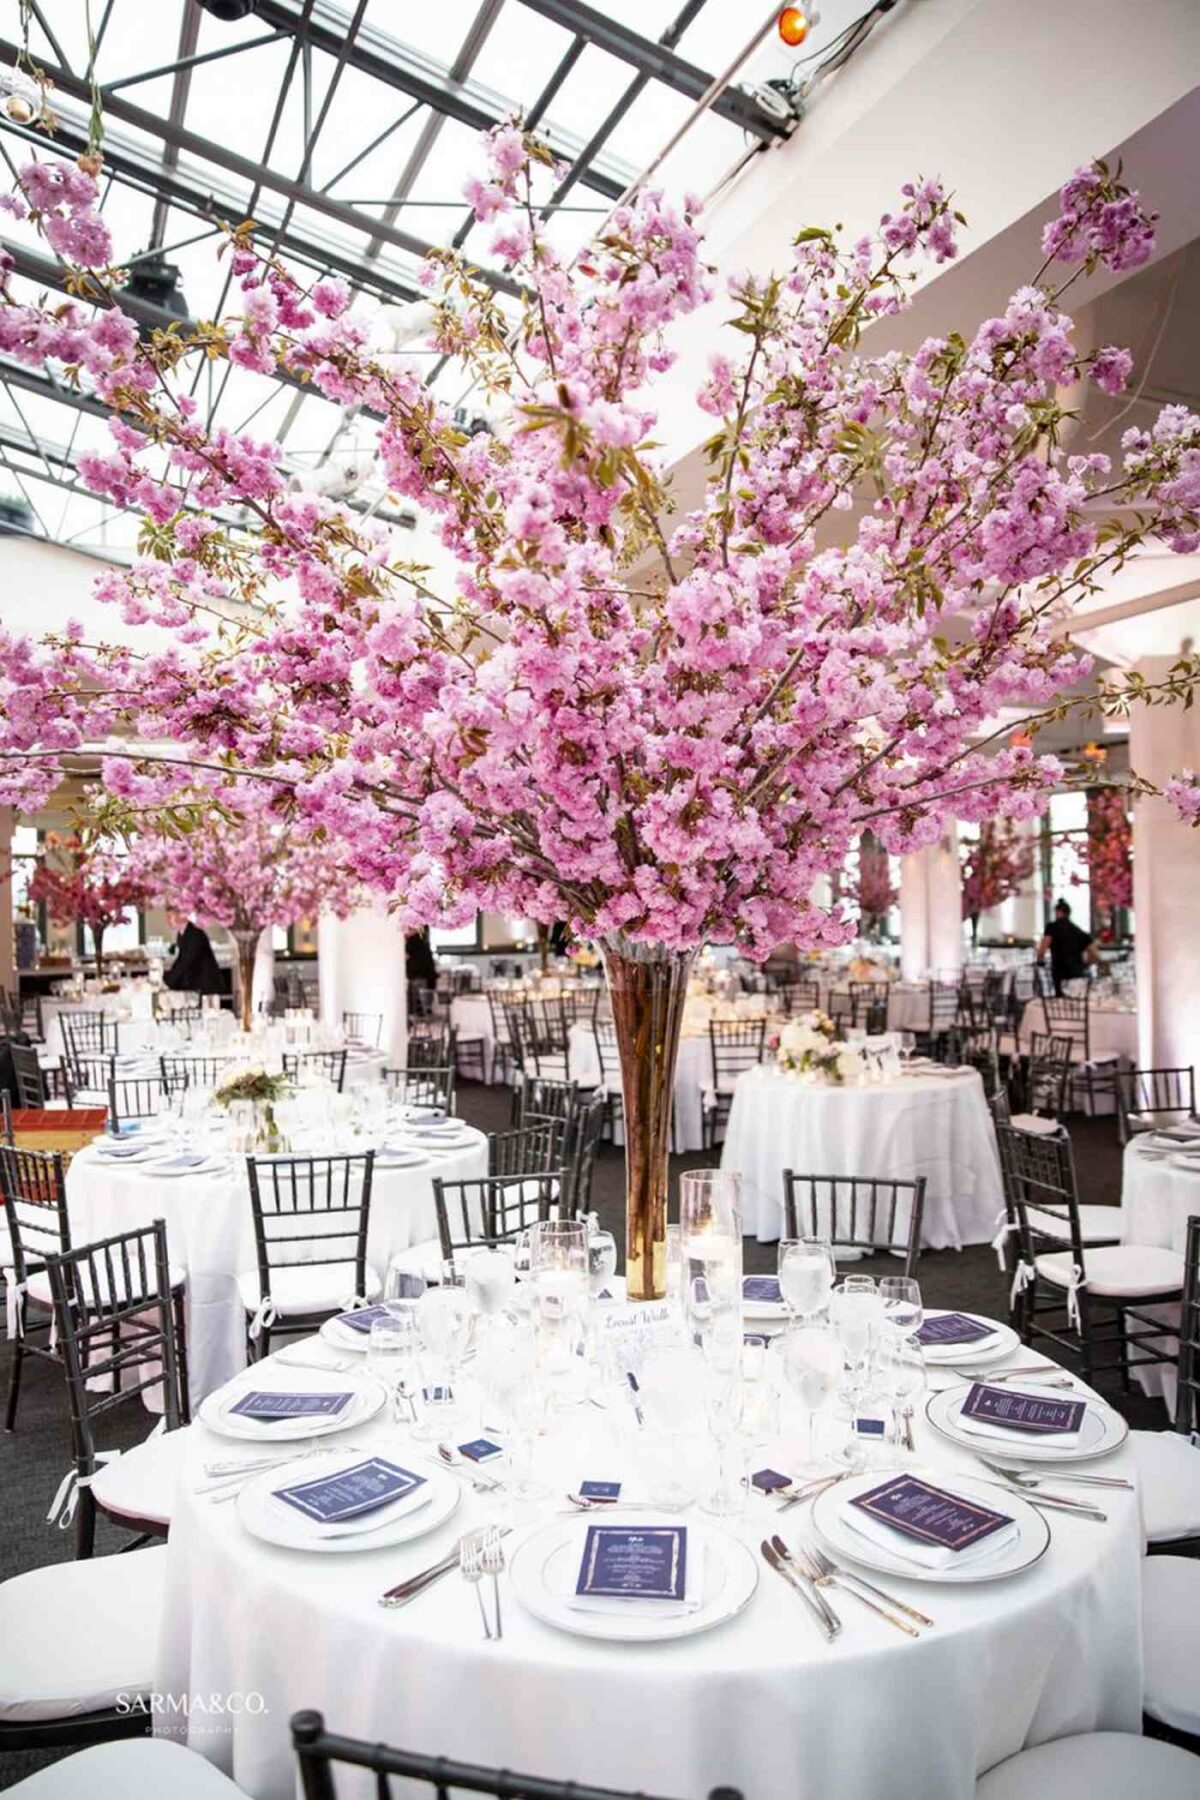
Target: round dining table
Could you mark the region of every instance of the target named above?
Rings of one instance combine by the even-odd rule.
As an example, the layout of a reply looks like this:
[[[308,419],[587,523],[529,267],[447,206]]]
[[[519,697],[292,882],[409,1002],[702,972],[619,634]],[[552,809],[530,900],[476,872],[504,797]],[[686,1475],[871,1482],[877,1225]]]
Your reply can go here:
[[[145,1226],[161,1217],[166,1223],[170,1264],[184,1271],[190,1394],[194,1404],[246,1366],[248,1318],[238,1289],[238,1276],[257,1267],[246,1157],[222,1154],[211,1171],[164,1173],[172,1153],[165,1145],[161,1158],[138,1162],[107,1159],[101,1139],[73,1156],[65,1182],[73,1242],[82,1244]],[[487,1172],[487,1139],[480,1131],[464,1126],[461,1144],[451,1149],[426,1150],[421,1164],[396,1167],[379,1157],[374,1169],[366,1260],[382,1278],[393,1255],[438,1236],[433,1180],[475,1180]],[[357,1151],[369,1147],[364,1140],[343,1147]]]
[[[914,1069],[880,1081],[826,1085],[764,1064],[743,1073],[736,1083],[720,1166],[742,1173],[743,1230],[761,1241],[776,1241],[783,1233],[783,1172],[789,1168],[798,1175],[847,1176],[901,1180],[926,1179],[921,1243],[931,1250],[992,1241],[1003,1213],[1003,1195],[995,1138],[980,1076],[974,1069]]]
[[[331,1554],[274,1546],[249,1533],[238,1506],[212,1493],[206,1465],[250,1448],[193,1424],[168,1543],[166,1594],[156,1682],[156,1731],[186,1742],[230,1775],[250,1800],[292,1800],[296,1785],[287,1720],[299,1708],[319,1708],[336,1733],[549,1778],[700,1800],[715,1786],[733,1785],[751,1800],[864,1800],[890,1795],[973,1800],[977,1775],[1026,1746],[1083,1731],[1140,1732],[1143,1681],[1140,1600],[1142,1535],[1137,1491],[1103,1489],[1103,1521],[1044,1513],[1049,1538],[1041,1558],[1008,1578],[963,1585],[875,1574],[875,1582],[934,1622],[910,1637],[839,1590],[826,1592],[842,1619],[841,1635],[827,1643],[800,1596],[760,1557],[759,1542],[778,1531],[791,1546],[814,1536],[809,1503],[781,1514],[777,1501],[752,1490],[741,1517],[708,1520],[692,1506],[662,1522],[706,1524],[744,1544],[757,1578],[741,1611],[707,1631],[652,1643],[605,1641],[565,1631],[525,1609],[510,1570],[530,1533],[574,1520],[566,1495],[584,1477],[641,1482],[637,1433],[588,1403],[553,1417],[534,1464],[546,1497],[532,1503],[474,1490],[468,1470],[454,1515],[425,1536],[390,1548]],[[484,1641],[475,1591],[454,1572],[400,1608],[381,1607],[381,1594],[451,1552],[462,1533],[489,1522],[507,1526],[508,1573],[499,1576],[503,1638]],[[354,1454],[383,1455],[418,1474],[436,1465],[385,1410],[352,1431]],[[977,1458],[939,1436],[918,1409],[915,1467],[941,1481],[982,1475]],[[776,1441],[754,1448],[755,1464],[787,1471],[798,1440],[786,1411]],[[1103,1459],[1103,1473],[1136,1479],[1128,1444]],[[343,1800],[360,1800],[374,1789],[347,1770]],[[1001,1511],[1010,1487],[982,1490]]]
[[[1123,1152],[1121,1223],[1123,1241],[1185,1252],[1189,1217],[1200,1216],[1200,1140],[1190,1149],[1147,1132],[1133,1136]],[[1134,1366],[1135,1377],[1145,1393],[1161,1397],[1170,1412],[1174,1411],[1177,1389],[1177,1372],[1174,1362]],[[1151,1316],[1171,1326],[1179,1325],[1179,1305],[1143,1308]],[[1177,1355],[1178,1340],[1173,1334],[1165,1336],[1161,1348]]]

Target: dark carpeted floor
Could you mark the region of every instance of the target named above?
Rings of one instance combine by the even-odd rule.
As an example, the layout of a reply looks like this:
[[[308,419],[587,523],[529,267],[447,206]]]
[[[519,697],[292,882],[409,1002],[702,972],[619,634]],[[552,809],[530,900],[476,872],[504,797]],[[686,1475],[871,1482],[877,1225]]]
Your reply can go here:
[[[60,1479],[69,1465],[69,1437],[61,1373],[56,1367],[31,1360],[26,1363],[17,1428],[13,1435],[0,1434],[0,1579],[73,1555],[73,1535],[49,1527],[45,1517]],[[1003,1317],[1008,1299],[994,1252],[985,1245],[961,1251],[926,1252],[920,1260],[919,1275],[926,1304],[974,1310]],[[1073,1118],[1070,1123],[1081,1201],[1118,1204],[1121,1162],[1113,1120]],[[597,1162],[592,1200],[602,1222],[623,1241],[623,1153],[605,1146]],[[510,1124],[507,1092],[466,1083],[460,1089],[459,1112],[483,1130],[503,1129]],[[1168,1423],[1162,1405],[1137,1393],[1126,1395],[1114,1379],[1101,1384],[1107,1395],[1137,1427],[1158,1428]],[[145,1419],[132,1407],[114,1413],[107,1439],[113,1448],[130,1446],[146,1434]],[[51,1757],[16,1753],[0,1757],[0,1790],[8,1786]],[[775,1246],[746,1240],[745,1265],[748,1272],[774,1271]],[[716,1159],[700,1153],[672,1158],[672,1204],[674,1208],[679,1173]],[[113,1549],[128,1538],[100,1521],[97,1536],[97,1555]],[[0,1345],[0,1393],[7,1391],[10,1359],[7,1344]],[[894,1272],[895,1262],[885,1258],[864,1260],[863,1271]]]

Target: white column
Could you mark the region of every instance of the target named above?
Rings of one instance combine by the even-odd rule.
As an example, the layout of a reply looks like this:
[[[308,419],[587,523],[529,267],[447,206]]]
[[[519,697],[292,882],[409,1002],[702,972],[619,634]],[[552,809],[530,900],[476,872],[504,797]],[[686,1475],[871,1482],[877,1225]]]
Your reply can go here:
[[[1200,940],[1200,834],[1182,822],[1167,802],[1154,796],[1136,799],[1133,808],[1133,864],[1138,1006],[1138,1055],[1140,1067],[1200,1065],[1200,959],[1195,948]],[[1152,708],[1136,706],[1131,713],[1130,762],[1134,770],[1159,786],[1183,768],[1200,769],[1200,712],[1171,705]],[[1168,672],[1173,658],[1157,657],[1136,665],[1148,681],[1162,680]]]
[[[0,986],[11,989],[15,996],[18,990],[19,980],[15,966],[15,946],[13,900],[13,867],[11,849],[13,825],[13,813],[11,808],[0,808]]]
[[[963,934],[961,884],[956,825],[952,821],[944,827],[938,843],[901,858],[901,974],[906,980],[920,980],[941,971],[958,971],[963,965]]]
[[[344,920],[322,913],[318,923],[318,960],[322,1019],[338,1025],[344,1012],[353,1010],[384,1015],[380,1043],[391,1065],[403,1064],[406,1050],[405,934],[394,918],[381,906],[357,911]]]

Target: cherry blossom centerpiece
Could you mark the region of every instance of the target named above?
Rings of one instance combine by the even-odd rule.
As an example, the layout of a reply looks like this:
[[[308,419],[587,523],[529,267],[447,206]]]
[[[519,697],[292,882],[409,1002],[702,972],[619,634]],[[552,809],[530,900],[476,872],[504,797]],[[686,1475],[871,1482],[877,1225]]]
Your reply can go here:
[[[789,265],[774,277],[736,276],[712,318],[734,349],[716,354],[700,391],[709,475],[701,502],[680,511],[655,434],[655,385],[672,366],[671,327],[714,297],[695,203],[643,189],[569,262],[559,254],[542,210],[556,177],[549,152],[508,125],[487,140],[488,174],[468,192],[522,300],[513,311],[451,251],[434,253],[423,272],[428,297],[382,341],[337,280],[305,285],[240,229],[228,245],[240,315],[142,337],[120,310],[92,165],[29,164],[16,203],[76,265],[74,298],[57,303],[3,296],[0,351],[81,381],[114,410],[112,451],[81,459],[82,477],[110,502],[146,512],[141,558],[97,584],[126,618],[176,628],[170,651],[88,647],[78,632],[39,646],[0,635],[2,800],[35,801],[61,753],[119,732],[205,746],[204,755],[267,779],[293,827],[337,837],[357,878],[388,895],[403,924],[465,921],[478,907],[566,925],[601,949],[619,1038],[627,1145],[627,1280],[634,1298],[665,1292],[667,1161],[673,1071],[690,963],[704,942],[735,943],[755,957],[788,938],[809,949],[846,940],[852,923],[811,896],[868,828],[890,854],[936,842],[946,819],[1034,816],[1064,771],[1028,740],[1089,668],[1070,642],[1070,610],[1153,531],[1178,550],[1200,544],[1200,420],[1179,406],[1125,438],[1122,462],[1063,451],[1064,396],[1081,380],[1119,392],[1132,361],[1120,348],[1078,351],[1060,296],[1081,273],[1137,267],[1151,255],[1153,220],[1116,174],[1098,165],[1071,178],[1045,240],[1046,264],[996,317],[905,351],[871,350],[870,327],[904,308],[914,260],[952,258],[960,216],[936,180],[909,184],[875,236],[845,246],[819,225],[799,230]],[[385,530],[294,486],[279,445],[206,424],[194,397],[197,367],[220,357],[258,373],[281,375],[376,419],[379,483],[415,504],[438,531],[453,572],[441,577],[404,561]],[[462,367],[495,428],[467,437],[401,346],[411,338]],[[106,779],[126,793],[173,777],[161,764],[112,752]],[[1189,656],[1153,696],[1185,695],[1200,671]],[[1096,706],[1119,709],[1132,697],[1121,679],[1094,688]],[[1026,708],[1026,732],[993,724]]]

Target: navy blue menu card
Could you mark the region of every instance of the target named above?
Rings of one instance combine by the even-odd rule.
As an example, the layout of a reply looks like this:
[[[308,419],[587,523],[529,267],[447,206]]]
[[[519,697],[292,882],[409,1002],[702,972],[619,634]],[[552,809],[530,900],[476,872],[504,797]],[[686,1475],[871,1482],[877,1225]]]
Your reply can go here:
[[[754,1473],[751,1477],[752,1485],[764,1493],[770,1493],[791,1486],[791,1477],[769,1468],[765,1468]]]
[[[850,1504],[895,1530],[922,1543],[958,1552],[972,1546],[1013,1523],[1009,1516],[943,1490],[914,1475],[902,1474],[850,1500]]]
[[[915,1334],[917,1342],[924,1346],[952,1345],[972,1342],[995,1335],[994,1326],[960,1313],[947,1313],[926,1320]]]
[[[781,1289],[778,1277],[766,1275],[751,1275],[743,1278],[742,1290],[744,1300],[777,1303],[781,1301]]]
[[[1056,1400],[1045,1396],[1016,1392],[975,1383],[961,1407],[961,1415],[1029,1434],[1068,1434],[1079,1431],[1086,1413],[1086,1403],[1082,1401]]]
[[[289,1392],[252,1390],[245,1394],[229,1409],[230,1413],[269,1423],[305,1416],[334,1417],[341,1413],[353,1397],[352,1392]]]
[[[458,1446],[459,1453],[473,1462],[480,1462],[497,1455],[502,1454],[501,1446],[485,1438],[478,1438]]]
[[[340,1472],[272,1491],[275,1497],[320,1524],[339,1523],[370,1513],[406,1497],[425,1485],[425,1478],[381,1457],[372,1457]]]
[[[352,1330],[368,1336],[374,1323],[392,1316],[387,1307],[383,1305],[374,1305],[344,1313],[338,1315],[338,1322]]]
[[[621,1490],[621,1482],[595,1480],[584,1480],[579,1484],[578,1491],[581,1498],[603,1501],[615,1502],[619,1497]]]
[[[687,1539],[687,1526],[631,1527],[595,1525],[588,1528],[576,1589],[578,1596],[626,1599],[656,1599],[683,1602],[685,1598]]]

